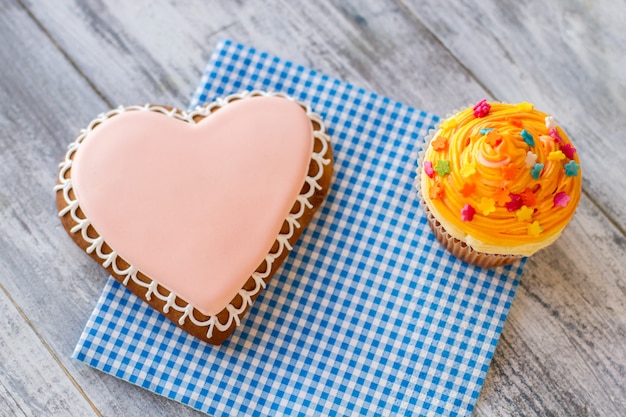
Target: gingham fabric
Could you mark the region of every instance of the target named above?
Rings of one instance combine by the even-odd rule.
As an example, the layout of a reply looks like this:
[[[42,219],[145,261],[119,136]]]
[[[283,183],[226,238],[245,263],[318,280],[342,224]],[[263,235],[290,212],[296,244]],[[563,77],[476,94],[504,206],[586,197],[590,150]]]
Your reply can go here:
[[[210,346],[184,333],[114,280],[110,278],[74,352],[74,357],[102,371],[215,416],[373,416],[470,415],[510,307],[524,261],[503,269],[483,270],[454,259],[435,241],[418,202],[414,185],[417,153],[427,132],[438,119],[432,114],[420,111],[254,49],[229,41],[222,41],[213,54],[191,107],[231,93],[256,89],[283,92],[310,104],[326,121],[334,149],[335,175],[329,195],[294,249],[233,335],[221,346]]]

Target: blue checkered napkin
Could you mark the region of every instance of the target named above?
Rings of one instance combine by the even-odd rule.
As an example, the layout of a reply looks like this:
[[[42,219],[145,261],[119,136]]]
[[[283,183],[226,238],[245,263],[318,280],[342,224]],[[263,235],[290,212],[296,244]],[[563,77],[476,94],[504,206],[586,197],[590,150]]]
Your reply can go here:
[[[414,186],[417,152],[436,117],[256,50],[226,40],[217,46],[191,106],[234,92],[257,89],[283,92],[309,103],[327,122],[336,158],[334,183],[326,200],[275,277],[250,310],[239,329],[221,346],[206,345],[180,330],[110,278],[77,346],[73,356],[93,367],[214,416],[341,415],[470,415],[476,400],[515,291],[524,262],[494,270],[481,270],[454,259],[435,241],[416,198]]]

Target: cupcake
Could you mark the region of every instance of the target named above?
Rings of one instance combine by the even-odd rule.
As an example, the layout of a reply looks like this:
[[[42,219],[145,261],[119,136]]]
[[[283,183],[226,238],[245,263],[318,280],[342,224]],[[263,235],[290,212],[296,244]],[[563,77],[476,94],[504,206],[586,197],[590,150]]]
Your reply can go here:
[[[487,268],[510,264],[551,244],[558,238],[574,214],[581,192],[581,172],[579,159],[575,148],[553,117],[534,109],[533,105],[525,102],[517,104],[490,103],[484,100],[444,120],[427,140],[427,145],[421,154],[418,172],[418,190],[429,222],[439,242],[458,258],[472,264]]]

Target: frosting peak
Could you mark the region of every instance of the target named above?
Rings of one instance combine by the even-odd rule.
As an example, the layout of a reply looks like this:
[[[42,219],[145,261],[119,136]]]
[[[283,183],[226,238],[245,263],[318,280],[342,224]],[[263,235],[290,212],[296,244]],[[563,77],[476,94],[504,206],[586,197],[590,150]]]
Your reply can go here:
[[[525,102],[518,104],[489,103],[482,99],[476,106],[470,107],[442,121],[424,154],[424,175],[420,175],[422,195],[428,207],[451,235],[481,252],[527,256],[556,240],[573,215],[580,196],[581,186],[580,163],[575,149],[553,117],[534,109],[533,105]],[[430,176],[428,167],[433,167],[434,171]],[[448,170],[438,169],[447,166]]]

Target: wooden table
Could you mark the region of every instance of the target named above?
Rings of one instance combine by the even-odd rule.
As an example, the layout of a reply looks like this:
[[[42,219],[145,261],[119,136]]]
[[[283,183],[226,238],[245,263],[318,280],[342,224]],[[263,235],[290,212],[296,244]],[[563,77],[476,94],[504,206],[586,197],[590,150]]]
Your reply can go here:
[[[190,409],[108,376],[70,358],[71,352],[106,280],[106,273],[79,250],[65,234],[56,215],[53,190],[57,167],[69,142],[97,114],[118,104],[163,103],[185,108],[217,39],[227,37],[255,46],[413,106],[443,115],[484,98],[508,102],[531,101],[540,109],[554,114],[571,136],[580,153],[584,173],[583,194],[577,214],[559,241],[529,260],[476,408],[475,415],[554,416],[626,416],[626,30],[626,3],[622,0],[571,1],[567,0],[466,2],[402,0],[309,2],[305,1],[187,2],[171,0],[60,1],[0,0],[0,307],[0,416],[142,416],[201,415]]]

